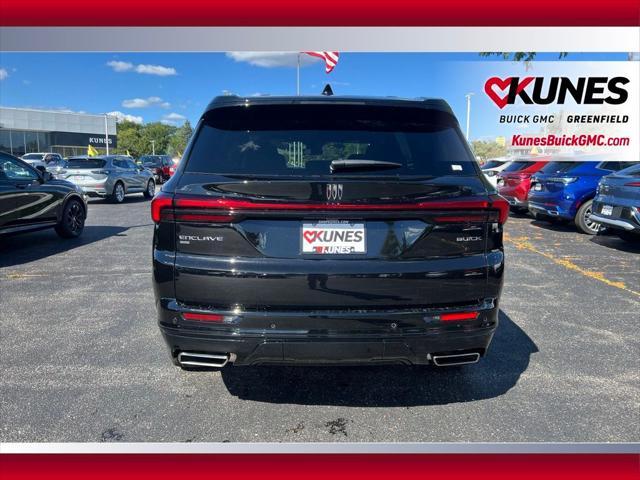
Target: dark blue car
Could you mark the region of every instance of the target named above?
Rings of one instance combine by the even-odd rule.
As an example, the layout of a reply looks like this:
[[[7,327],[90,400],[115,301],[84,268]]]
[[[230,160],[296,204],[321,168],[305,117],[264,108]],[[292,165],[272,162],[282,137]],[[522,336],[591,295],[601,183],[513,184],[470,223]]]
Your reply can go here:
[[[592,203],[595,196],[598,184],[601,178],[628,166],[629,163],[617,161],[598,161],[603,157],[587,156],[576,156],[565,158],[557,158],[535,175],[528,198],[528,208],[532,215],[537,219],[552,221],[556,220],[574,221],[579,231],[592,235],[596,235],[601,225],[591,220]]]
[[[636,164],[620,171],[602,178],[599,185],[597,195],[594,199],[591,220],[603,225],[615,233],[624,240],[632,242],[640,242],[640,164]]]

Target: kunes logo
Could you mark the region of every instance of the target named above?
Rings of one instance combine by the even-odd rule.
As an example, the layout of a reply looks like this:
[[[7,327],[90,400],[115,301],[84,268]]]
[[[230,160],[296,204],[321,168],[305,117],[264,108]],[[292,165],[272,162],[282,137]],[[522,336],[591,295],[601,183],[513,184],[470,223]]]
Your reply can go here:
[[[566,77],[523,77],[510,77],[503,79],[494,76],[486,81],[484,89],[489,98],[501,109],[508,105],[514,105],[518,97],[525,104],[549,105],[553,103],[564,104],[566,99],[571,98],[578,104],[600,104],[607,103],[613,105],[623,104],[628,99],[628,93],[624,87],[631,81],[626,77],[582,77],[572,80]]]

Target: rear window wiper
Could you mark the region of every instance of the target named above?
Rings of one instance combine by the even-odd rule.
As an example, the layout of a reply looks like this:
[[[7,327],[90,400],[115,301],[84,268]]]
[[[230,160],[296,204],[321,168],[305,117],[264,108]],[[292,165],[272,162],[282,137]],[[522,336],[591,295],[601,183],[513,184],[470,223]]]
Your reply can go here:
[[[404,165],[396,162],[362,159],[340,159],[338,160],[333,160],[330,165],[331,172],[350,170],[367,170],[390,169],[400,168]]]

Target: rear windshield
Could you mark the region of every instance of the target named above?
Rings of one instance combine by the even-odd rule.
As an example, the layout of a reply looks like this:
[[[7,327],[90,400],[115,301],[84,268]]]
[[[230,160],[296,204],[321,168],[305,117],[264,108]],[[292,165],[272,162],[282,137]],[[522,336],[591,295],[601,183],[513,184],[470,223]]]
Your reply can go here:
[[[143,156],[139,158],[141,163],[142,161],[143,165],[161,166],[162,164],[162,158],[160,157],[147,156]]]
[[[515,161],[510,165],[503,170],[503,174],[505,172],[515,172],[531,167],[529,166],[533,166],[536,162],[532,161]]]
[[[27,154],[22,157],[23,160],[42,160],[44,156],[44,154]]]
[[[556,174],[568,172],[580,165],[583,162],[571,161],[555,161],[549,163],[541,169],[540,173],[549,174]]]
[[[85,169],[103,168],[106,164],[106,160],[102,159],[75,159],[71,158],[67,163],[67,168],[72,169],[82,169],[87,168]]]
[[[623,169],[618,172],[617,175],[624,176],[622,175],[635,176],[640,177],[640,164],[635,164],[635,163]]]
[[[186,171],[244,176],[338,176],[342,175],[405,176],[475,175],[474,160],[459,131],[455,118],[446,112],[417,108],[402,107],[398,108],[355,105],[292,105],[237,107],[222,107],[209,112],[201,122],[186,164]],[[378,167],[353,170],[336,170],[332,175],[330,167],[333,160],[361,160],[369,164],[377,162],[393,162],[399,164],[393,168],[382,169]]]
[[[482,165],[482,169],[490,169],[498,167],[504,164],[506,162],[502,161],[498,161],[494,160],[492,161],[486,162],[486,163]]]

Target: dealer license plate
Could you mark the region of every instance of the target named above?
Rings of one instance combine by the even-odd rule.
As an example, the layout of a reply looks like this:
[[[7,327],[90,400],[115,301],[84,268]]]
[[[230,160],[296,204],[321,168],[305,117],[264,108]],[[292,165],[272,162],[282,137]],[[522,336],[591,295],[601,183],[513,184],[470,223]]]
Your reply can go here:
[[[366,245],[365,228],[364,223],[337,222],[333,221],[331,222],[303,223],[301,233],[302,253],[315,254],[362,254],[366,253]]]
[[[613,210],[613,206],[609,205],[603,205],[601,209],[601,214],[604,215],[608,216],[612,215]]]

